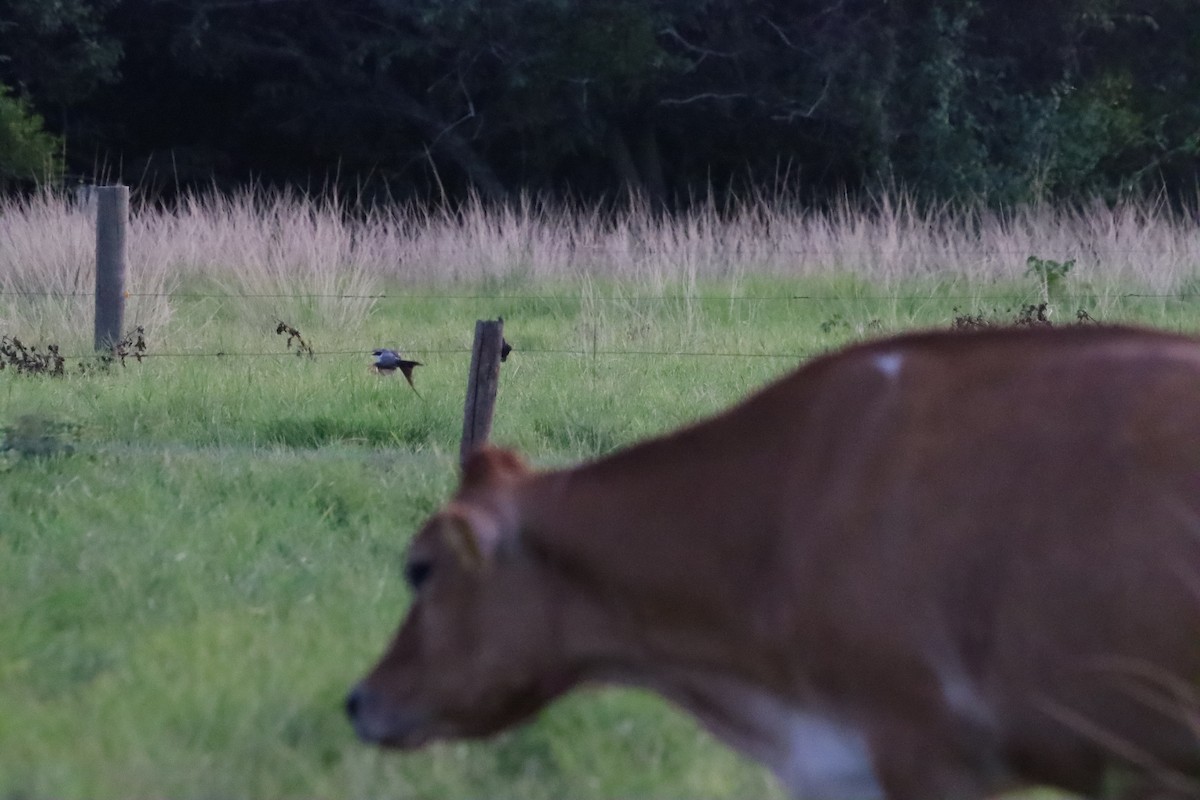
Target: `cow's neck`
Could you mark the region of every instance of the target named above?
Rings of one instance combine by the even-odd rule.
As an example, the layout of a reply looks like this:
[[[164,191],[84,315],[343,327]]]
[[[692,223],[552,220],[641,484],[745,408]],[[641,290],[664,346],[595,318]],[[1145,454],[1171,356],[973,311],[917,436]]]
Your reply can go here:
[[[825,797],[882,798],[884,794],[875,774],[866,733],[817,701],[815,693],[803,691],[802,682],[789,689],[730,653],[740,650],[735,644],[717,653],[696,646],[698,641],[666,634],[664,629],[651,623],[643,627],[624,605],[603,599],[579,585],[564,583],[553,610],[564,659],[573,665],[571,671],[582,682],[628,686],[654,691],[692,714],[712,735],[771,769],[795,797]]]
[[[763,592],[779,563],[777,521],[772,515],[778,489],[754,477],[763,473],[759,460],[773,458],[772,446],[727,423],[704,425],[632,448],[585,467],[538,474],[518,492],[517,504],[524,544],[549,562],[554,572],[575,585],[578,593],[598,599],[614,625],[622,626],[656,662],[670,660],[740,675],[751,682],[786,683],[779,633],[787,623]],[[729,641],[734,631],[745,637],[743,641]],[[710,485],[714,475],[720,475],[721,486]]]
[[[797,795],[882,797],[872,769],[864,735],[816,701],[816,694],[790,669],[781,651],[780,629],[754,591],[770,554],[758,546],[769,538],[755,527],[755,504],[766,505],[749,483],[732,492],[697,493],[698,479],[705,471],[703,463],[673,461],[670,441],[652,443],[621,463],[542,475],[521,507],[528,545],[547,561],[547,570],[561,586],[550,614],[557,617],[563,656],[581,680],[653,689],[695,715],[714,735],[769,767]],[[715,534],[741,537],[732,547],[713,540]],[[712,516],[746,521],[745,526],[732,526]]]

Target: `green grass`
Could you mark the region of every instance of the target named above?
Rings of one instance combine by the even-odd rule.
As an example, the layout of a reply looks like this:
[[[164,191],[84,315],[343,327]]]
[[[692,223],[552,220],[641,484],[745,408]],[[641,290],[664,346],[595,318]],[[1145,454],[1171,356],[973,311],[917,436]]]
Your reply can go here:
[[[948,326],[956,311],[1005,312],[1037,297],[1031,281],[1009,286],[912,283],[893,289],[898,299],[873,299],[880,290],[848,279],[760,280],[669,289],[651,299],[635,284],[501,282],[456,289],[454,298],[388,297],[356,324],[323,324],[319,309],[286,309],[320,355],[312,359],[289,355],[272,319],[285,313],[266,300],[178,299],[168,326],[148,331],[151,358],[82,376],[73,360],[62,380],[0,372],[0,422],[10,449],[0,455],[0,798],[253,797],[770,797],[780,792],[763,770],[731,754],[655,697],[626,690],[575,695],[544,713],[534,724],[486,743],[440,745],[414,755],[381,754],[356,742],[341,712],[341,697],[383,648],[407,605],[399,568],[408,535],[452,489],[473,321],[502,314],[516,351],[503,369],[493,440],[520,447],[538,464],[556,464],[591,457],[721,408],[812,354],[855,338],[918,326]],[[1103,321],[1133,320],[1175,329],[1200,329],[1200,301],[1122,297],[1108,290],[1082,296],[1076,303]],[[427,363],[415,376],[422,400],[401,381],[368,373],[369,350],[398,344]]]

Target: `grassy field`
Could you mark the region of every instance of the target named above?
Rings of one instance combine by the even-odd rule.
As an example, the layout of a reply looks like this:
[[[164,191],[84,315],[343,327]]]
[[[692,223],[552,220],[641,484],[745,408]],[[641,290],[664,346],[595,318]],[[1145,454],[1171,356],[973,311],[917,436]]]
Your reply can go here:
[[[399,568],[407,537],[453,487],[469,348],[475,319],[502,316],[515,352],[503,369],[493,437],[546,466],[591,457],[723,407],[809,356],[847,341],[915,327],[948,327],[965,315],[1010,321],[1047,294],[1020,257],[998,276],[944,270],[864,278],[844,267],[788,275],[733,261],[729,276],[689,270],[689,239],[651,275],[545,273],[520,259],[455,281],[397,276],[333,253],[326,274],[295,260],[273,273],[248,255],[242,270],[192,267],[173,276],[141,264],[130,316],[147,327],[148,358],[99,370],[86,357],[90,299],[71,296],[86,280],[86,258],[78,253],[47,262],[5,291],[58,291],[38,296],[0,294],[0,334],[61,345],[68,358],[65,377],[0,375],[0,747],[0,798],[420,797],[425,798],[774,797],[780,791],[762,770],[728,752],[656,698],[627,690],[573,695],[527,727],[488,743],[439,745],[415,755],[382,754],[356,743],[341,713],[341,697],[382,649],[406,606]],[[1085,263],[1048,299],[1061,325],[1082,309],[1101,322],[1135,321],[1173,329],[1200,330],[1200,300],[1189,295],[1192,275],[1177,243],[1162,281]],[[9,208],[0,217],[0,267],[16,273],[21,230],[56,221],[72,232],[78,221]],[[419,398],[404,382],[368,373],[370,349],[398,345],[427,364],[416,371]],[[318,355],[297,358],[274,329],[280,318],[297,327]],[[1049,257],[1053,251],[1021,240],[1010,246]],[[141,222],[179,234],[180,220]],[[145,250],[168,247],[143,230]]]

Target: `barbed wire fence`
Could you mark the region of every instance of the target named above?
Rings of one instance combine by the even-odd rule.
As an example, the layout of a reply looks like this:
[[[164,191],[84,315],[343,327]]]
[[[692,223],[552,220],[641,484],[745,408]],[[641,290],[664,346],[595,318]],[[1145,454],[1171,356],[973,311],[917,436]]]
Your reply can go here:
[[[56,358],[81,360],[114,350],[123,331],[124,304],[127,299],[161,300],[171,303],[206,300],[240,302],[257,300],[294,302],[335,301],[383,303],[415,303],[476,302],[495,307],[516,302],[552,304],[560,309],[611,303],[628,307],[670,303],[703,304],[784,304],[800,307],[806,304],[826,303],[867,308],[874,304],[918,303],[951,306],[947,311],[969,321],[984,322],[983,305],[995,303],[1024,307],[1026,316],[1041,303],[1050,302],[1047,267],[1069,268],[1073,261],[1062,264],[1029,256],[1028,262],[1044,270],[1041,283],[1034,279],[1026,292],[1014,285],[1005,291],[993,290],[968,292],[949,290],[874,292],[852,284],[843,291],[775,293],[640,292],[557,294],[530,292],[438,291],[352,293],[308,292],[237,292],[215,291],[140,292],[127,290],[126,228],[128,224],[128,187],[87,187],[96,216],[96,291],[0,290],[0,297],[14,300],[95,302],[95,353],[62,353],[55,344]],[[599,324],[593,319],[589,342],[580,346],[544,346],[520,341],[520,331],[511,331],[520,353],[533,356],[559,356],[745,359],[805,359],[817,351],[797,349],[785,352],[669,348],[623,348],[600,344]],[[1095,320],[1083,308],[1102,300],[1107,304],[1145,301],[1188,303],[1200,298],[1200,283],[1185,289],[1171,292],[1066,291],[1064,286],[1056,286],[1052,301],[1069,312],[1078,306],[1079,319]],[[289,337],[286,348],[241,350],[159,350],[143,347],[119,354],[141,359],[217,359],[272,358],[297,354]],[[460,355],[472,352],[472,347],[435,342],[410,342],[405,350],[422,355]],[[363,350],[343,348],[315,349],[305,344],[304,354],[313,357],[362,356]],[[1034,321],[1044,321],[1044,304]],[[0,331],[10,340],[12,331]],[[961,310],[957,304],[971,304]]]
[[[1023,294],[1016,290],[1003,293],[825,293],[762,295],[682,294],[628,294],[586,297],[565,294],[399,293],[348,294],[293,292],[258,293],[218,292],[124,292],[124,298],[151,298],[176,302],[207,299],[227,301],[264,300],[305,301],[319,300],[366,300],[410,303],[458,301],[484,302],[499,305],[511,302],[542,302],[560,307],[609,303],[625,305],[680,303],[714,303],[733,304],[756,303],[784,304],[827,303],[856,306],[863,311],[873,304],[916,302],[946,306],[949,313],[980,312],[979,305],[992,303],[1035,306],[1042,300],[1035,290]],[[821,351],[793,350],[782,352],[701,349],[697,350],[618,348],[597,345],[594,330],[590,346],[554,347],[519,344],[518,349],[523,355],[616,357],[744,358],[799,359],[811,357]],[[1055,295],[1055,303],[1068,309],[1095,302],[1099,296],[1109,303],[1148,301],[1188,303],[1200,300],[1200,291],[1172,292],[1100,292]],[[242,350],[147,350],[135,356],[138,360],[195,358],[208,359],[271,358],[296,355],[296,350],[288,348]],[[86,292],[32,291],[0,291],[0,297],[21,300],[93,300],[94,294]],[[409,342],[405,351],[426,355],[462,355],[471,353],[471,346],[449,346],[444,343]],[[363,356],[363,348],[336,347],[327,349],[318,347],[305,354],[315,358]],[[63,359],[83,360],[96,354],[85,352],[62,352]],[[955,304],[974,304],[961,310]]]

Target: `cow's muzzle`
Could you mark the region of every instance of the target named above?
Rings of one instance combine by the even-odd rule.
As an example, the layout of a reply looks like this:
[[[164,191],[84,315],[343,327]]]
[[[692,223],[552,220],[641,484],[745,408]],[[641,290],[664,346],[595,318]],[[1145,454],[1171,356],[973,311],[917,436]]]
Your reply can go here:
[[[346,696],[345,709],[357,735],[362,741],[386,747],[409,749],[421,746],[432,737],[428,715],[414,711],[396,709],[375,691],[363,684],[359,684]]]

